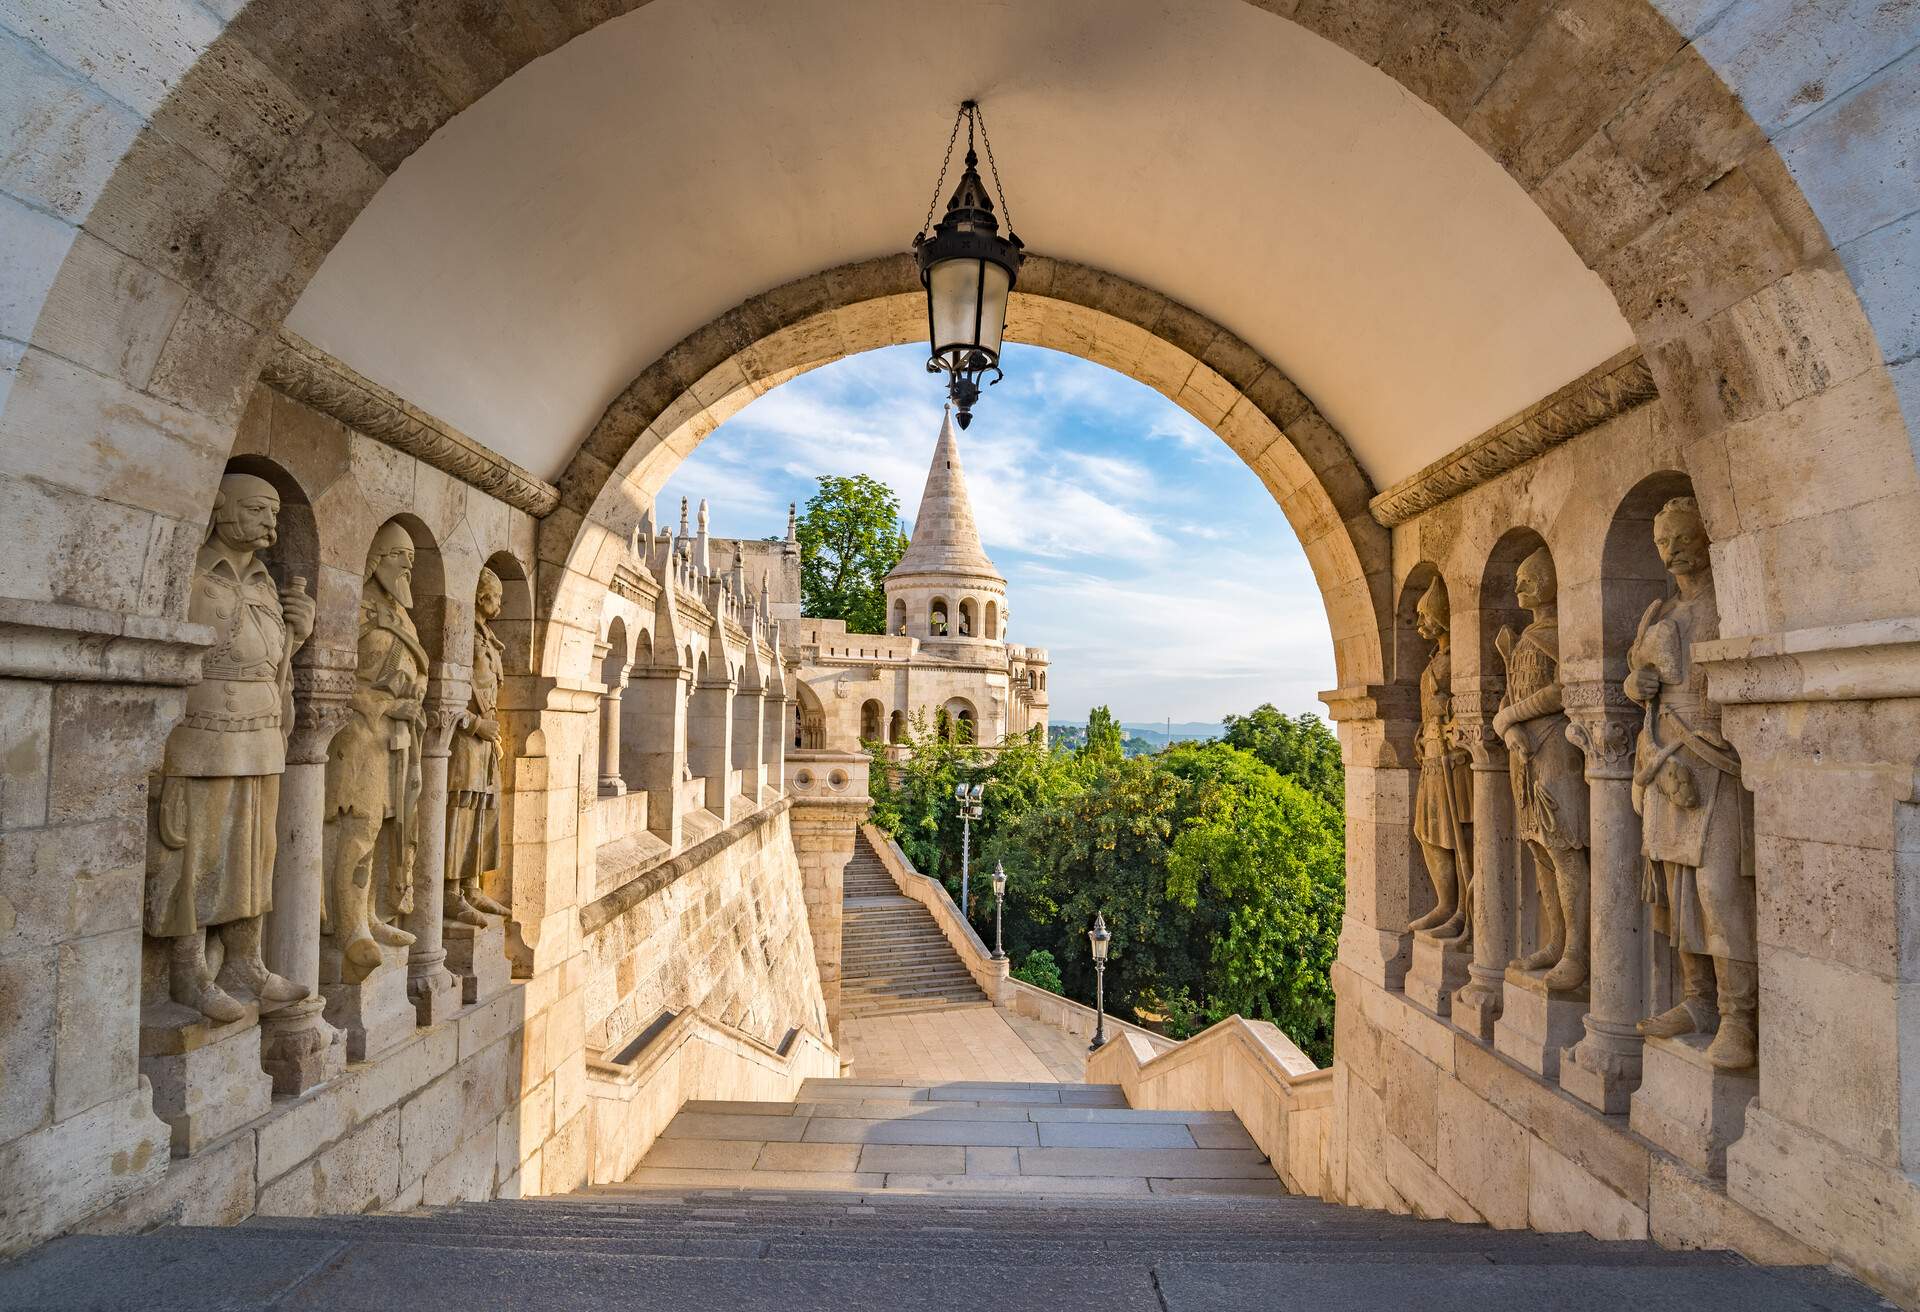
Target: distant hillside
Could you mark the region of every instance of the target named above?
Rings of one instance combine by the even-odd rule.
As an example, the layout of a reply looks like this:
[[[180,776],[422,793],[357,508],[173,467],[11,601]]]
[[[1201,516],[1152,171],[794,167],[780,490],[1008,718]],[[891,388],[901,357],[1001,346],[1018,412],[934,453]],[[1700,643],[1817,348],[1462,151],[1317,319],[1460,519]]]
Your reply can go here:
[[[1123,723],[1123,748],[1128,756],[1149,754],[1176,742],[1215,740],[1223,735],[1223,727],[1217,722],[1173,722],[1170,735],[1168,723]],[[1084,744],[1086,720],[1051,719],[1049,736],[1052,746],[1075,749]]]

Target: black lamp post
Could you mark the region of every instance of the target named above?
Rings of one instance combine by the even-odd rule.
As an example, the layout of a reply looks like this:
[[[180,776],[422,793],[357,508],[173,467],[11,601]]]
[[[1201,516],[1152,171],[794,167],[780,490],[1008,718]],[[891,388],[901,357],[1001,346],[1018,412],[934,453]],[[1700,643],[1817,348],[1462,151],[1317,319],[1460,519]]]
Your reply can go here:
[[[1107,959],[1111,935],[1104,923],[1104,914],[1097,914],[1095,925],[1089,933],[1090,944],[1096,973],[1096,1028],[1089,1050],[1098,1050],[1106,1041],[1104,1030],[1104,971]]]
[[[970,919],[970,823],[983,817],[984,784],[976,783],[970,786],[963,782],[955,785],[955,797],[963,823],[963,865],[961,907],[963,918]]]
[[[995,927],[996,933],[995,949],[993,955],[993,960],[1005,960],[1002,928],[1004,899],[1007,880],[1007,876],[1002,862],[997,861],[992,877],[992,882],[996,906]]]
[[[1002,238],[993,202],[977,169],[974,135],[978,127],[1003,213],[1007,207],[978,103],[968,99],[959,109],[925,224],[913,242],[928,303],[930,353],[928,372],[948,374],[950,395],[961,429],[969,427],[972,406],[980,398],[980,379],[991,372],[993,383],[1000,379],[999,361],[1009,299],[1023,258],[1021,240],[1011,230]],[[933,218],[962,120],[970,134],[963,175],[937,226]]]

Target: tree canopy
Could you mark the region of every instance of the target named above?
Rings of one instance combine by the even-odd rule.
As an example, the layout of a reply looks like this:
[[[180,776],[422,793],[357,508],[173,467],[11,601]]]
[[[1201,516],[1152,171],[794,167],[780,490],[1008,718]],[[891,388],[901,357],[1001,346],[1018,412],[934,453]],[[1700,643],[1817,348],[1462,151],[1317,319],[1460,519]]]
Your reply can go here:
[[[1247,715],[1227,715],[1223,719],[1225,743],[1254,755],[1281,775],[1288,776],[1335,807],[1343,807],[1344,773],[1338,740],[1318,716],[1305,712],[1289,717],[1270,704],[1263,704]]]
[[[898,496],[884,483],[865,475],[818,477],[819,488],[809,501],[796,526],[802,561],[802,603],[806,616],[845,620],[849,632],[879,634],[886,630],[884,579],[906,550],[907,536],[899,528],[900,508]]]

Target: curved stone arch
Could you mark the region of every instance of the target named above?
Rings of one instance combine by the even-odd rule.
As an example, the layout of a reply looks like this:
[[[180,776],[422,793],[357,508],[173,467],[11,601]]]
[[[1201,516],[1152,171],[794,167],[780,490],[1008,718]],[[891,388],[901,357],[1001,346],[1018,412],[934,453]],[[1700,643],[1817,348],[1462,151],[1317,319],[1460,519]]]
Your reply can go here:
[[[0,481],[10,514],[40,527],[9,587],[27,598],[179,619],[185,598],[147,580],[184,575],[260,351],[324,256],[394,169],[438,128],[522,66],[637,4],[552,0],[535,19],[508,12],[476,32],[454,10],[424,12],[395,0],[332,6],[323,24],[296,0],[255,0],[224,25],[204,9],[171,24],[100,10],[91,24],[46,25],[26,37],[78,81],[57,90],[68,120],[91,123],[85,147],[18,151],[0,170],[0,186],[35,208],[42,232],[16,259],[17,319],[32,319],[0,415],[41,440],[6,443]],[[1848,47],[1837,67],[1810,34],[1793,75],[1783,75],[1765,23],[1734,23],[1720,7],[1675,9],[1688,25],[1678,30],[1650,0],[1604,6],[1598,20],[1561,21],[1528,5],[1464,20],[1449,0],[1386,7],[1304,6],[1286,16],[1395,79],[1474,139],[1521,184],[1613,291],[1699,455],[1698,484],[1716,542],[1755,538],[1732,562],[1729,593],[1749,600],[1725,621],[1734,633],[1890,616],[1920,610],[1920,587],[1892,552],[1845,565],[1845,586],[1833,586],[1831,561],[1851,539],[1910,536],[1920,518],[1920,480],[1887,363],[1835,248],[1893,230],[1858,188],[1797,185],[1780,156],[1811,134],[1812,106],[1844,116],[1854,159],[1899,153],[1897,115],[1878,120],[1873,96],[1838,98],[1855,87],[1885,86],[1906,44],[1897,25]],[[1819,479],[1803,479],[1792,446],[1758,420],[1856,383],[1844,439],[1854,460],[1821,462]],[[1900,352],[1899,309],[1920,285],[1920,268],[1879,259],[1889,352]],[[63,461],[61,450],[97,440],[89,414],[111,415],[104,466]],[[182,297],[164,333],[140,307],[158,278]],[[1735,483],[1781,485],[1750,518],[1735,509]],[[140,570],[87,570],[102,543],[143,563]],[[1604,66],[1607,74],[1571,84],[1557,72],[1572,62]],[[1803,71],[1819,95],[1779,93]],[[166,478],[126,478],[140,467],[168,469]],[[1778,334],[1783,319],[1809,330]]]
[[[1006,338],[1071,353],[1120,371],[1168,396],[1220,436],[1267,485],[1304,546],[1325,600],[1341,684],[1376,682],[1382,677],[1382,633],[1391,623],[1389,536],[1367,509],[1374,489],[1342,437],[1282,371],[1221,326],[1170,298],[1104,271],[1034,254],[1029,257],[1010,307]],[[609,407],[559,480],[560,508],[540,526],[539,550],[552,591],[543,596],[555,621],[545,642],[549,669],[562,672],[578,665],[581,635],[569,628],[566,616],[589,612],[619,563],[632,531],[680,460],[729,416],[764,392],[801,373],[851,354],[918,339],[924,331],[922,294],[911,258],[903,254],[828,270],[752,298],[685,339],[644,370]],[[927,612],[944,603],[950,632],[957,632],[960,597],[930,599]]]

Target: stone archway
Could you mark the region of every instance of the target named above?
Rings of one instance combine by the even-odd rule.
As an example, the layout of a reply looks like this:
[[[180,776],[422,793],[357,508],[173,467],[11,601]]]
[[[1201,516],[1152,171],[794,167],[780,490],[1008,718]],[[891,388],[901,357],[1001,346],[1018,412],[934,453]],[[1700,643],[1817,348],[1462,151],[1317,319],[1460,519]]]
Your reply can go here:
[[[1375,490],[1342,438],[1284,373],[1229,332],[1169,298],[1105,272],[1031,255],[1009,310],[1008,339],[1057,349],[1106,365],[1164,393],[1218,433],[1272,492],[1300,538],[1326,602],[1341,683],[1371,683],[1383,677],[1380,638],[1387,616],[1388,538],[1367,507]],[[542,522],[538,551],[544,566],[541,612],[552,617],[543,648],[554,674],[573,671],[585,640],[564,617],[589,614],[620,556],[608,544],[624,543],[676,465],[727,416],[779,382],[847,355],[919,338],[925,308],[910,257],[894,256],[830,270],[751,299],[693,335],[641,373],[607,409],[559,481],[560,508]],[[949,602],[949,624],[958,622],[958,602]]]

